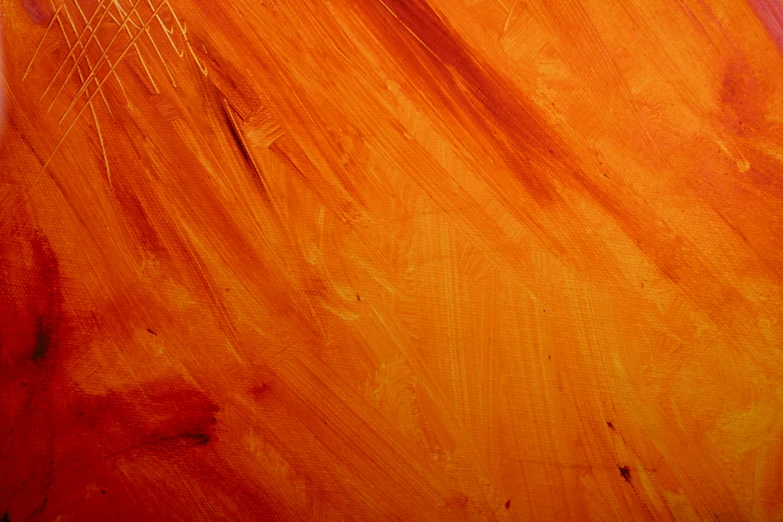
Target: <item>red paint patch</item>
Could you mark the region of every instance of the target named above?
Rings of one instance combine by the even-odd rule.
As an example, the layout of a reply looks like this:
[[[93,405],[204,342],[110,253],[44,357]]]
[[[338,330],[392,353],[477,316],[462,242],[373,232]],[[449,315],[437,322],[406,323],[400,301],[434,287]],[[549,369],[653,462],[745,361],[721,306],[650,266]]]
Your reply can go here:
[[[39,25],[48,25],[52,19],[53,13],[47,3],[40,0],[23,0],[22,4],[25,11],[32,22]]]
[[[270,385],[266,382],[262,381],[259,385],[255,386],[250,389],[250,393],[252,397],[259,401],[263,400],[267,396],[270,391]]]
[[[4,243],[0,252],[0,261],[11,268],[5,272],[0,280],[0,360],[3,364],[2,375],[6,378],[16,378],[32,369],[28,367],[31,362],[39,365],[51,359],[65,339],[65,322],[62,303],[62,287],[58,261],[46,236],[39,231],[32,231],[27,227],[18,227]]]
[[[723,120],[727,127],[740,136],[746,136],[761,130],[765,125],[765,116],[767,104],[767,97],[754,72],[745,60],[741,59],[731,63],[725,68],[721,82],[720,101],[724,108]]]
[[[86,503],[93,509],[116,509],[118,500],[132,506],[133,498],[120,499],[129,486],[119,469],[123,466],[151,459],[174,462],[183,457],[197,463],[205,458],[202,453],[214,444],[218,407],[201,392],[176,379],[144,383],[142,387],[124,393],[114,392],[99,396],[81,394],[67,386],[67,379],[54,371],[48,377],[31,385],[15,398],[21,402],[21,415],[11,424],[12,430],[1,438],[0,466],[14,487],[0,489],[11,496],[0,496],[0,505],[6,505],[23,518],[27,516],[43,516],[50,513],[79,512]],[[96,485],[119,492],[111,496],[96,493]],[[144,480],[134,485],[144,491]]]

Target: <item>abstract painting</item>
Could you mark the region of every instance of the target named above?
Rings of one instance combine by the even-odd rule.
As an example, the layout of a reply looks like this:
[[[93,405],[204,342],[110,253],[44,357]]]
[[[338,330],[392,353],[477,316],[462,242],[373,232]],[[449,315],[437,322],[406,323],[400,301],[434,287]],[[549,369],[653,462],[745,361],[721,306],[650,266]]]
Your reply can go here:
[[[3,108],[0,135],[0,521],[382,521],[783,520],[783,3],[770,0],[0,0]]]

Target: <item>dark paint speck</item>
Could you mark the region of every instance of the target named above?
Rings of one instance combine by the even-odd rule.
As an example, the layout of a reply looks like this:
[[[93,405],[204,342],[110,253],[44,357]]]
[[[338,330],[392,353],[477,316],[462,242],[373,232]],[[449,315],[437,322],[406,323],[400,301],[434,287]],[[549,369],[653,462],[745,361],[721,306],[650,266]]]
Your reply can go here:
[[[32,361],[38,361],[46,356],[50,349],[51,343],[51,335],[48,327],[44,323],[43,318],[39,318],[36,330],[35,344],[32,357]]]

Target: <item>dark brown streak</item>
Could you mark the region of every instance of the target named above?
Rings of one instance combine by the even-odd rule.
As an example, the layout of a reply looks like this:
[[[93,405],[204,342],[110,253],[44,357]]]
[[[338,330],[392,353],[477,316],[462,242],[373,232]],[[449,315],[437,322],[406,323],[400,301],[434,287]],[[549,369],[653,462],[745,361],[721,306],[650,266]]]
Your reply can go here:
[[[303,179],[308,180],[307,176],[305,174],[287,152],[280,147],[276,141],[268,148],[273,152],[283,159],[285,162],[287,164],[295,170]]]
[[[268,202],[270,197],[266,186],[263,180],[262,174],[246,145],[232,108],[228,102],[224,99],[221,105],[222,111],[228,127],[230,136],[231,136],[246,164],[261,188],[264,197]]]
[[[85,471],[96,467],[119,457],[131,454],[137,451],[152,450],[160,447],[173,448],[193,448],[207,445],[212,441],[212,437],[206,433],[197,431],[187,431],[174,435],[159,435],[138,443],[130,445],[86,462],[70,470]],[[65,465],[54,466],[54,462],[50,462],[50,468],[47,474],[46,492],[47,496],[37,510],[43,510],[48,500],[48,491],[55,485],[68,478],[68,474],[64,474],[60,477],[54,478],[56,473]]]
[[[399,39],[391,44],[393,54],[404,54],[406,69],[417,71],[426,86],[449,110],[454,111],[452,99],[458,100],[457,118],[461,109],[485,135],[493,137],[493,144],[531,196],[540,204],[559,202],[561,197],[551,180],[560,173],[559,181],[583,193],[606,211],[636,243],[638,248],[655,264],[661,273],[679,287],[702,309],[704,301],[703,289],[695,289],[683,280],[683,266],[692,261],[676,259],[671,255],[683,240],[679,237],[666,237],[668,231],[645,219],[643,209],[629,207],[620,196],[609,191],[580,167],[576,155],[548,130],[532,108],[525,103],[523,95],[504,76],[479,61],[455,31],[451,30],[425,0],[379,0],[394,20],[387,15],[381,33],[394,33],[387,25],[401,24],[416,38],[416,44]],[[416,46],[426,49],[426,54],[410,52],[410,48]],[[710,314],[717,325],[724,322],[714,313]],[[366,1],[366,9],[378,4]],[[423,63],[426,55],[436,57]]]
[[[223,112],[230,134],[243,157],[246,162],[252,169],[256,168],[253,160],[248,150],[240,133],[241,132],[236,122],[231,109],[225,101],[222,105]]]
[[[559,181],[585,193],[619,222],[633,238],[646,230],[622,202],[585,173],[572,150],[552,133],[537,115],[536,109],[525,102],[524,95],[503,75],[480,61],[456,32],[423,0],[379,0],[361,4],[371,22],[382,25],[377,32],[382,37],[393,38],[387,43],[390,52],[410,71],[415,71],[423,85],[444,109],[460,119],[469,118],[471,124],[492,140],[492,144],[531,196],[540,204],[554,203],[562,200],[551,178],[560,173]],[[400,25],[416,40],[406,39],[393,28]],[[653,260],[660,266],[660,260],[653,256]]]
[[[534,110],[524,104],[519,93],[497,72],[481,63],[462,40],[424,0],[381,0],[385,9],[415,37],[417,45],[432,57],[428,59],[418,53],[407,66],[426,60],[427,64],[419,63],[419,70],[434,93],[452,112],[466,111],[474,126],[480,127],[485,136],[493,136],[495,147],[531,195],[541,204],[553,202],[560,199],[543,165],[560,164],[567,172],[577,170],[576,162],[570,159],[566,150],[535,116]],[[396,55],[400,49],[394,49]]]
[[[33,291],[34,292],[38,317],[35,329],[35,335],[32,349],[31,360],[35,362],[42,360],[51,354],[56,347],[62,312],[61,307],[61,284],[58,260],[46,236],[39,230],[31,240],[31,244],[37,264],[36,284]]]
[[[576,155],[538,120],[533,109],[525,103],[523,95],[501,74],[480,62],[456,32],[450,29],[425,0],[378,0],[379,4],[367,2],[361,4],[373,22],[383,24],[378,33],[383,37],[396,38],[387,44],[392,55],[397,56],[407,70],[414,71],[422,79],[422,85],[446,109],[458,118],[467,116],[483,135],[492,137],[493,145],[532,197],[541,205],[559,202],[561,197],[552,181],[552,176],[560,175],[559,181],[584,193],[612,216],[663,274],[692,297],[694,291],[682,282],[680,273],[659,243],[651,240],[659,230],[640,216],[639,211],[628,207],[621,199],[603,187],[580,167]],[[401,35],[395,36],[394,25],[402,25],[416,40],[407,42]]]
[[[23,143],[27,146],[35,157],[39,164],[42,166],[45,164],[45,160],[40,156],[32,144],[29,140],[21,131],[18,135]]]
[[[45,323],[43,318],[39,317],[36,329],[35,342],[32,357],[33,362],[44,358],[49,351],[52,341],[52,336],[49,328]]]

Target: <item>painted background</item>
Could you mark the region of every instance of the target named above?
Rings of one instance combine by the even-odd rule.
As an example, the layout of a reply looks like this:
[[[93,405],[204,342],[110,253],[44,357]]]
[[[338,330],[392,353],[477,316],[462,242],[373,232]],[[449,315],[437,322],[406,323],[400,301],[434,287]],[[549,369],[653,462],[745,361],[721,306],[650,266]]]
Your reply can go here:
[[[783,6],[776,0],[164,0],[0,0],[5,54],[6,119],[0,147],[0,517],[5,521],[194,520],[783,520]]]

